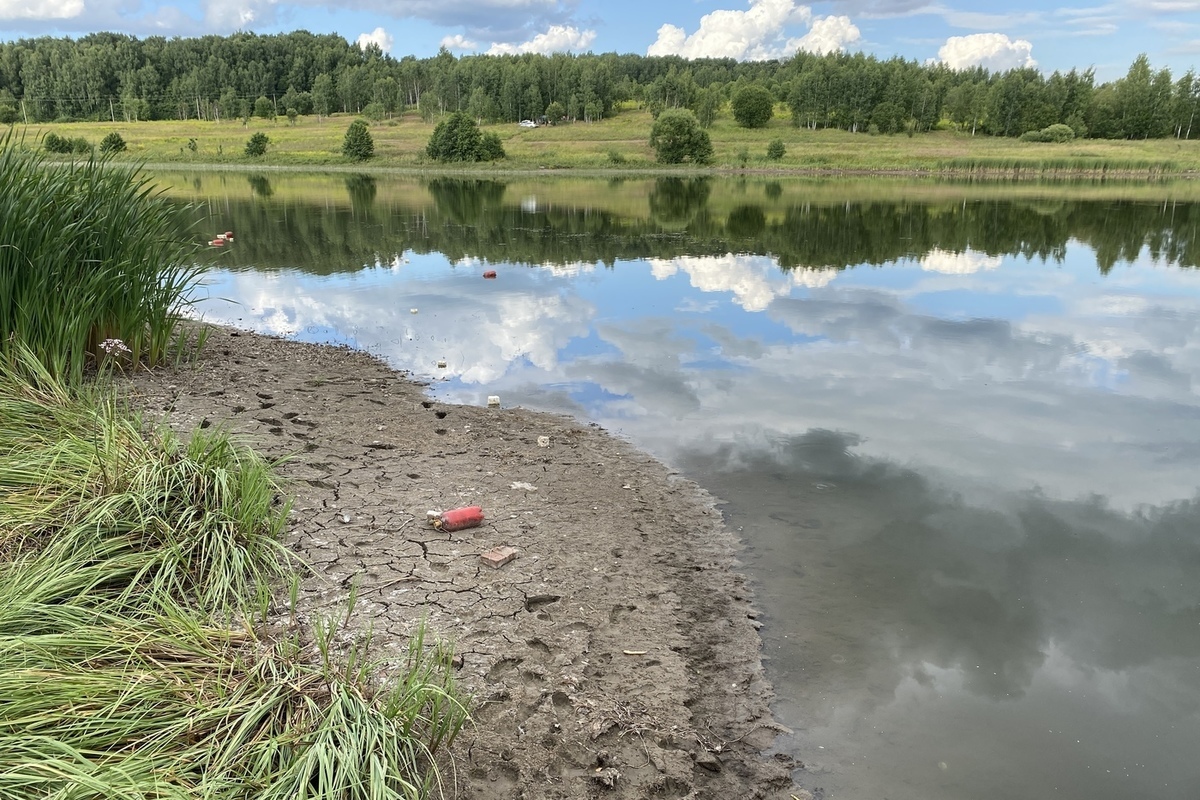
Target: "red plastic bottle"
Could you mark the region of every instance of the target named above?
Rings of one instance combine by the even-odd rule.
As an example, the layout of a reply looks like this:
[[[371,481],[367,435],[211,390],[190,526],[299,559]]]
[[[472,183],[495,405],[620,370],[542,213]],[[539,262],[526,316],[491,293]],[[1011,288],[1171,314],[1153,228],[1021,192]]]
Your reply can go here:
[[[435,526],[441,530],[452,531],[475,527],[482,524],[484,517],[481,506],[471,506],[444,511],[441,515],[439,520],[435,522]]]

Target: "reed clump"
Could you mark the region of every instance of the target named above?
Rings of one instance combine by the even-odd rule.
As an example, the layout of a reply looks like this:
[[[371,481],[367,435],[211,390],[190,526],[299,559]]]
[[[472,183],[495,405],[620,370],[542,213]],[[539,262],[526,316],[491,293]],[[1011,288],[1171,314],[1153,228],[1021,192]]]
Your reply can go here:
[[[0,698],[0,798],[137,798],[416,800],[439,792],[438,751],[453,739],[467,718],[466,702],[452,677],[450,649],[417,633],[395,678],[383,683],[367,653],[370,639],[345,631],[346,618],[321,621],[308,632],[270,612],[288,558],[278,539],[288,512],[269,465],[219,432],[199,431],[186,442],[163,430],[148,434],[100,385],[67,386],[28,349],[17,344],[8,370],[0,376]]]
[[[107,340],[122,340],[132,361],[156,363],[164,361],[203,268],[198,265],[193,246],[176,236],[178,209],[168,204],[147,178],[139,177],[136,166],[112,164],[107,157],[92,157],[68,162],[49,162],[41,151],[22,147],[9,134],[0,145],[0,247],[0,356],[11,358],[12,341],[23,341],[55,374],[79,380],[91,363],[105,355],[99,346]]]

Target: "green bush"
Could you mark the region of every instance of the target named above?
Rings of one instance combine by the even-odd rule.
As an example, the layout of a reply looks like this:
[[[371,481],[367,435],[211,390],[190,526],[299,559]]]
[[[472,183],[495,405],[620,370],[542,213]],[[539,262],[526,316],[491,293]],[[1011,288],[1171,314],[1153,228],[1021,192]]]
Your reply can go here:
[[[774,97],[769,90],[759,84],[750,84],[740,89],[734,94],[731,104],[733,116],[740,126],[751,128],[759,128],[764,127],[773,115],[774,103]]]
[[[265,155],[270,140],[266,133],[258,132],[251,136],[247,142],[244,152],[246,156],[255,157],[260,157]]]
[[[48,132],[43,139],[42,145],[46,152],[60,154],[71,153],[71,141],[53,132]]]
[[[782,159],[786,153],[785,145],[781,139],[774,139],[769,144],[767,148],[766,155],[769,160],[777,161]]]
[[[474,120],[464,112],[455,112],[438,123],[426,147],[426,154],[432,159],[442,162],[471,162],[502,159],[505,155],[499,136],[494,133],[483,134]]]
[[[271,119],[275,117],[274,107],[270,100],[264,96],[260,96],[254,103],[254,114],[259,117],[265,119]]]
[[[374,144],[366,122],[360,119],[352,121],[345,134],[342,149],[342,154],[354,161],[364,161],[374,156]]]
[[[378,122],[382,120],[386,114],[386,110],[383,104],[379,102],[373,102],[366,105],[362,110],[362,115],[371,121]]]
[[[655,121],[651,131],[650,144],[656,154],[656,160],[660,163],[675,164],[690,160],[694,164],[706,164],[711,160],[713,152],[711,141],[707,132],[703,130],[694,114],[686,109],[675,108],[664,110]]]
[[[1062,143],[1072,141],[1076,136],[1074,129],[1067,124],[1057,123],[1039,130],[1026,132],[1019,137],[1019,141],[1030,142],[1039,142]]]
[[[102,140],[99,146],[100,153],[111,153],[122,152],[127,149],[126,143],[118,132],[114,131],[106,135]]]

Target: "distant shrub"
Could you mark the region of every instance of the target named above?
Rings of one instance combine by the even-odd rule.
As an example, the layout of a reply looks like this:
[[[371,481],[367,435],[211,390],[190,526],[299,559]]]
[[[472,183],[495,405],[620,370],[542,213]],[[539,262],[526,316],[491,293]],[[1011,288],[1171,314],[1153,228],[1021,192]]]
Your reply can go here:
[[[781,139],[774,139],[769,144],[767,148],[766,155],[769,160],[777,161],[782,159],[786,153],[785,145]]]
[[[386,114],[386,110],[383,104],[379,102],[371,102],[362,109],[362,115],[371,121],[378,122],[382,120]]]
[[[292,107],[288,107],[285,113],[288,119],[290,125],[295,125],[298,117],[299,113],[296,108]]]
[[[655,151],[657,162],[670,164],[681,163],[687,160],[697,164],[709,163],[713,154],[713,148],[708,133],[702,129],[695,115],[689,110],[676,108],[664,110],[655,121],[651,129],[650,144]]]
[[[50,153],[66,154],[71,152],[71,140],[52,132],[46,134],[43,140],[42,145],[45,150]]]
[[[750,84],[738,90],[734,95],[731,102],[732,114],[739,125],[749,128],[757,128],[764,127],[773,115],[774,97],[766,87],[756,84]]]
[[[374,153],[373,139],[364,120],[359,119],[352,122],[345,133],[342,149],[343,155],[355,161],[364,161],[373,157]]]
[[[1076,136],[1074,129],[1068,125],[1060,123],[1056,123],[1040,130],[1026,132],[1019,137],[1020,141],[1031,142],[1039,142],[1062,143],[1072,141]]]
[[[626,163],[626,158],[624,154],[615,149],[610,149],[607,154],[608,162],[614,165],[620,165]]]
[[[255,157],[259,157],[265,155],[268,145],[270,141],[268,136],[260,131],[251,136],[247,142],[244,152],[246,156]]]
[[[474,119],[463,112],[454,112],[438,123],[427,145],[426,153],[430,158],[442,162],[469,162],[495,160],[504,158],[505,154],[498,135],[494,133],[482,133]]]
[[[254,103],[254,112],[256,116],[265,119],[271,119],[275,117],[274,107],[270,100],[264,96],[260,96]]]
[[[126,143],[118,132],[114,131],[106,135],[101,141],[99,147],[100,152],[105,153],[111,153],[122,152],[127,149]]]

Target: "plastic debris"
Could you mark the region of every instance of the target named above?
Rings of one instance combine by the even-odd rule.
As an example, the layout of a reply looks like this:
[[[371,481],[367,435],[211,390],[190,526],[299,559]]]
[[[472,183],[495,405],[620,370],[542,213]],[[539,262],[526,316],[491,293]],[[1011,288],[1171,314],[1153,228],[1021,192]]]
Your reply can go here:
[[[545,448],[550,446],[550,438],[547,436],[538,436],[537,441],[537,445],[540,447]]]
[[[471,506],[443,511],[435,518],[431,520],[434,527],[440,530],[453,531],[480,526],[484,519],[482,508],[478,506]]]
[[[417,308],[410,308],[410,313],[413,314],[417,314],[419,313],[419,309]]]
[[[442,369],[447,368],[447,360],[437,360],[437,368]]]
[[[494,270],[490,270],[483,272],[482,276],[486,279],[495,279],[497,276],[497,272]]]
[[[489,395],[487,398],[487,407],[500,407],[500,397],[497,395]]]

